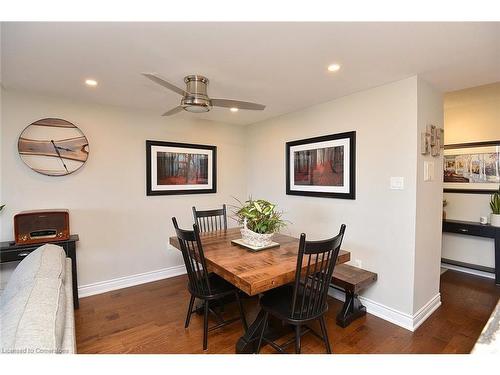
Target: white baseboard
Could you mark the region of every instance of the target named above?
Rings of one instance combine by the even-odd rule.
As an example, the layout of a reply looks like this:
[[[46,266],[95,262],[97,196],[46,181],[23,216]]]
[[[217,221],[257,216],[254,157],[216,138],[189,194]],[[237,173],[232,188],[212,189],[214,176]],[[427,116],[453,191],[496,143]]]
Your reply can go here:
[[[429,302],[413,315],[408,314],[392,308],[367,298],[359,295],[360,302],[366,307],[368,313],[390,322],[408,330],[413,332],[441,305],[440,294],[435,295]],[[341,301],[345,301],[345,294],[338,290],[331,288],[329,292],[329,295]]]
[[[413,327],[412,331],[414,331],[441,305],[440,293],[438,293],[413,315]]]
[[[495,274],[493,273],[463,267],[446,263],[441,263],[441,267],[447,269],[470,274],[482,277],[493,279],[495,279]]]
[[[79,297],[85,297],[124,288],[129,287],[176,276],[187,273],[184,265],[178,265],[180,266],[175,266],[133,275],[113,279],[89,284],[78,287]]]

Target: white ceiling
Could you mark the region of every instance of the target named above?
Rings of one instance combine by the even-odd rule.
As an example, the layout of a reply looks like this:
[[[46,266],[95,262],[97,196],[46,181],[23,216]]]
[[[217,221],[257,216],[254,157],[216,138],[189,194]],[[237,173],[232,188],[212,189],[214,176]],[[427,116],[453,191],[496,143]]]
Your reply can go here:
[[[198,117],[235,124],[248,124],[293,111],[355,92],[418,74],[443,91],[448,91],[500,81],[500,23],[2,23],[2,78],[4,87],[26,90],[107,104],[152,110],[160,114],[179,104],[180,96],[157,85],[140,75],[141,72],[156,72],[183,88],[183,76],[190,74],[202,74],[210,79],[209,93],[211,97],[253,101],[268,105],[264,111],[242,111],[233,114],[226,109],[216,108],[205,114],[178,113],[178,117]],[[98,88],[90,89],[82,81],[89,76],[99,81]],[[326,67],[333,62],[341,63],[342,69],[334,74],[327,72]]]

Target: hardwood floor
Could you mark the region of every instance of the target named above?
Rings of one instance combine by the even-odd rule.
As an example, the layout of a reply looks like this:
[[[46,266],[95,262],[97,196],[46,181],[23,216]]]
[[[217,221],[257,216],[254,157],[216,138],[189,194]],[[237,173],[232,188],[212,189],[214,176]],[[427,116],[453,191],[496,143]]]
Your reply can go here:
[[[186,287],[186,275],[80,299],[80,309],[75,312],[78,353],[202,353],[203,318],[193,313],[190,327],[184,330],[184,323],[189,297]],[[330,340],[334,353],[469,353],[500,296],[500,287],[495,286],[494,281],[453,271],[447,271],[441,277],[442,306],[413,333],[369,314],[343,329],[335,324],[335,316],[341,307],[341,302],[330,298],[330,308],[326,318]],[[236,322],[224,328],[210,333],[207,353],[234,353],[236,340],[244,333],[240,322]],[[323,342],[309,334],[302,339],[302,353],[324,353]],[[258,299],[255,297],[243,300],[248,321],[252,322],[258,310]],[[236,305],[227,306],[225,316],[230,317],[237,315]],[[274,353],[268,346],[262,349],[262,353]]]

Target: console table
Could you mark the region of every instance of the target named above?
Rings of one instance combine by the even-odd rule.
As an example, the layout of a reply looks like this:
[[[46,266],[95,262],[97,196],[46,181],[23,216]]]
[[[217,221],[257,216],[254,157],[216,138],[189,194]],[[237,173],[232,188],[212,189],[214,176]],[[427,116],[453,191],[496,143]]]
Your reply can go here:
[[[39,247],[45,243],[25,245],[16,245],[14,241],[6,241],[4,242],[0,242],[0,263],[4,263],[17,261],[21,261],[21,260]],[[50,243],[55,244],[62,247],[66,253],[67,257],[71,258],[72,276],[73,298],[74,308],[78,310],[79,306],[77,274],[76,243],[79,239],[78,235],[74,233],[68,240],[62,241],[51,241]]]
[[[453,220],[449,220],[443,220],[442,229],[443,232],[453,233],[494,239],[495,253],[495,268],[493,268],[455,261],[443,257],[441,262],[488,272],[492,272],[495,273],[495,283],[500,286],[500,227],[492,226],[488,224],[481,224],[476,222]]]

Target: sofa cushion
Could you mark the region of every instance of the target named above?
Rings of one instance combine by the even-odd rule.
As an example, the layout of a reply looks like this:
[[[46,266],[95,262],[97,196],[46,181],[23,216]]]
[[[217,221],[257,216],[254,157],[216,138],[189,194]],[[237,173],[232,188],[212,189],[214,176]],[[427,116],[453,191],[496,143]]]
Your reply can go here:
[[[66,296],[64,284],[60,278],[36,278],[24,285],[15,296],[5,303],[1,310],[0,315],[2,331],[0,339],[1,348],[5,352],[19,352],[50,353],[57,352],[61,347],[62,338],[64,333],[66,304]]]
[[[59,246],[51,244],[45,244],[34,251],[25,257],[16,268],[12,274],[7,285],[4,290],[1,296],[0,308],[7,303],[16,295],[25,284],[30,282],[36,278],[59,278],[65,281],[66,275],[66,255],[63,248]]]

